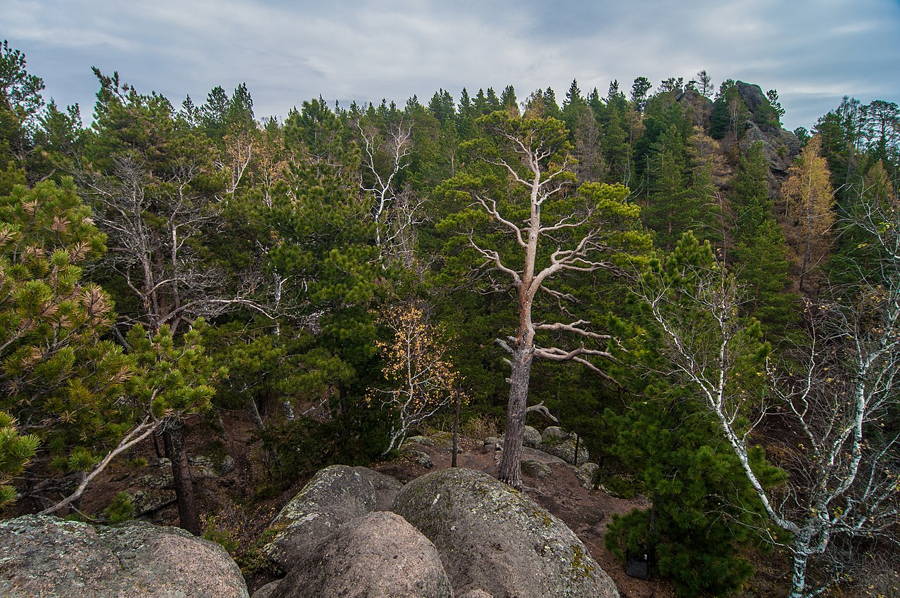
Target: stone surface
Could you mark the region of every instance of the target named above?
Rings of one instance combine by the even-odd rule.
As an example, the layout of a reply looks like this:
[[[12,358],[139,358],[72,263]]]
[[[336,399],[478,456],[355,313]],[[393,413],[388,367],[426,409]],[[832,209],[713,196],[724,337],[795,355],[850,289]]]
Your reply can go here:
[[[478,589],[466,591],[462,594],[457,595],[457,598],[494,598],[491,594],[483,590]]]
[[[369,598],[452,598],[451,585],[434,545],[411,525],[398,515],[386,512],[373,512],[344,524],[315,551],[307,554],[293,565],[288,574],[266,598],[310,598],[314,597]]]
[[[333,533],[341,524],[374,510],[377,504],[376,493],[371,481],[356,468],[343,465],[333,465],[320,470],[282,509],[274,519],[265,533],[273,537],[263,548],[264,553],[286,571],[300,558],[315,547],[326,537]]]
[[[434,439],[424,436],[419,435],[417,436],[411,436],[405,440],[404,444],[417,444],[430,447],[434,447],[436,443]]]
[[[404,459],[421,466],[427,469],[431,469],[433,466],[433,461],[431,457],[427,452],[407,446],[403,448],[401,455]]]
[[[252,594],[251,598],[272,598],[274,592],[282,581],[283,580],[279,579],[266,584],[258,589]]]
[[[524,434],[523,445],[527,447],[536,448],[540,445],[542,438],[541,433],[536,429],[530,426],[525,425],[524,430]]]
[[[397,479],[374,470],[364,467],[354,467],[353,469],[370,482],[375,493],[375,505],[374,510],[381,511],[388,511],[390,510],[397,495],[402,487],[402,483]]]
[[[531,459],[526,459],[521,462],[521,469],[524,474],[531,477],[541,479],[546,479],[552,475],[552,470],[549,465],[539,461]]]
[[[0,596],[15,598],[40,596],[44,598],[194,598],[246,598],[248,594],[244,580],[238,567],[221,546],[193,536],[184,530],[135,522],[111,527],[68,521],[48,516],[29,515],[0,522]]]
[[[576,476],[579,480],[585,489],[592,490],[595,488],[595,481],[596,475],[599,470],[599,464],[588,462],[579,466],[576,470]]]
[[[552,426],[545,429],[542,435],[541,443],[539,449],[550,454],[558,457],[571,464],[579,465],[589,460],[589,454],[583,442],[579,442],[576,434],[567,432],[556,426]],[[577,447],[577,461],[576,458],[576,445]]]
[[[542,598],[550,596],[562,598],[618,598],[618,593],[612,581],[593,559],[583,544],[565,524],[527,497],[484,473],[461,468],[450,468],[427,474],[406,484],[394,503],[394,511],[404,517],[435,544],[457,595],[479,588],[497,597]]]

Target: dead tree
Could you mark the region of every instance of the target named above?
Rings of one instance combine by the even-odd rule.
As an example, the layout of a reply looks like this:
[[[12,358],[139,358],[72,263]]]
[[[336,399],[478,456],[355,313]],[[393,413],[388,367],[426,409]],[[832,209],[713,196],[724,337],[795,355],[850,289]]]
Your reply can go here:
[[[421,200],[414,195],[411,190],[402,186],[398,180],[408,165],[412,149],[412,129],[402,123],[395,125],[382,136],[374,128],[364,127],[358,119],[355,123],[363,150],[362,163],[363,175],[359,188],[372,199],[371,216],[375,226],[376,242],[384,257],[397,258],[408,267],[412,265],[416,226],[420,224]]]
[[[500,479],[515,487],[521,487],[520,463],[531,369],[534,359],[579,362],[598,374],[605,375],[590,359],[613,357],[605,348],[612,337],[588,330],[589,322],[580,318],[570,322],[535,322],[533,316],[535,303],[541,293],[556,299],[574,299],[548,287],[547,282],[558,275],[574,272],[585,273],[614,268],[609,258],[612,251],[606,240],[603,217],[607,209],[630,211],[625,205],[625,188],[588,183],[574,192],[574,163],[569,150],[564,125],[555,119],[524,119],[504,113],[496,113],[482,120],[491,148],[482,159],[506,176],[500,185],[487,185],[488,178],[461,182],[477,208],[484,211],[497,228],[511,238],[520,255],[506,258],[498,250],[485,247],[473,231],[469,235],[469,244],[484,261],[484,265],[505,275],[516,291],[518,323],[515,335],[496,341],[510,356],[510,386]],[[583,343],[572,348],[545,346],[537,342],[537,335],[544,332],[566,332],[581,338]],[[543,222],[542,211],[556,201],[567,201],[572,210],[561,215],[557,209],[550,223]],[[619,199],[605,202],[598,199],[611,191]],[[523,220],[511,215],[517,212],[528,214]],[[511,191],[516,200],[501,199]]]
[[[251,272],[236,282],[206,264],[194,247],[202,238],[215,234],[220,223],[220,204],[215,198],[205,197],[193,188],[203,173],[201,166],[185,161],[172,170],[167,180],[160,180],[138,160],[128,156],[115,158],[109,174],[84,173],[81,180],[93,200],[98,227],[109,235],[106,263],[121,278],[140,304],[138,319],[154,332],[168,324],[176,333],[185,325],[200,317],[212,318],[230,310],[246,308],[271,317],[269,308],[254,297],[261,282],[258,275]],[[230,288],[224,282],[238,283]]]

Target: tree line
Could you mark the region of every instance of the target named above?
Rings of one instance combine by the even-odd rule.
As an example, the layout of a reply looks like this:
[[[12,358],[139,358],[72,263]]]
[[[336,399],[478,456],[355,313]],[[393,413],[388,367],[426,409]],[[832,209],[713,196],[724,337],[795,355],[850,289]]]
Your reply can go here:
[[[214,88],[202,105],[186,99],[180,107],[94,68],[99,90],[89,126],[76,105],[63,109],[42,97],[43,81],[27,71],[24,54],[4,43],[0,55],[0,385],[0,500],[10,508],[62,513],[77,508],[81,496],[112,461],[143,441],[170,458],[182,526],[198,534],[201,526],[184,440],[196,422],[243,410],[255,424],[272,480],[294,480],[331,461],[365,462],[399,449],[405,437],[463,404],[462,418],[496,418],[505,429],[500,478],[517,487],[524,424],[546,409],[581,436],[601,463],[601,481],[610,488],[647,495],[653,507],[615,519],[607,538],[616,553],[652,552],[655,570],[686,596],[729,593],[744,584],[753,570],[742,555],[748,545],[774,546],[792,561],[791,596],[811,596],[829,582],[847,582],[872,548],[896,546],[898,308],[897,191],[900,169],[900,109],[892,102],[845,100],[810,131],[783,131],[777,92],[727,79],[716,90],[705,70],[692,79],[635,80],[628,96],[614,81],[604,95],[572,83],[560,105],[550,87],[519,100],[512,86],[453,95],[441,89],[427,102],[334,105],[312,98],[280,119],[257,120],[248,87]]]

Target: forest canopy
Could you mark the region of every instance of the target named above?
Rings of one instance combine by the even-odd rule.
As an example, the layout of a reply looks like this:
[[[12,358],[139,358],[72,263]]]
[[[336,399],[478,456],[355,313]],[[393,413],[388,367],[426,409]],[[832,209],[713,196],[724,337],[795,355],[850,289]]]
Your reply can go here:
[[[900,108],[891,101],[845,99],[808,130],[785,131],[777,92],[728,78],[715,85],[708,73],[583,90],[575,80],[559,102],[553,89],[439,89],[427,100],[340,105],[309,98],[282,118],[257,119],[250,88],[213,88],[201,104],[188,97],[179,107],[157,91],[135,88],[122,75],[94,69],[98,91],[88,124],[80,107],[45,101],[41,77],[29,72],[24,54],[4,42],[0,55],[0,502],[3,513],[42,512],[78,514],[81,500],[108,468],[144,442],[169,459],[181,526],[199,535],[210,512],[197,496],[190,473],[192,434],[223,429],[222,418],[246,420],[259,447],[255,482],[264,488],[283,488],[330,463],[364,464],[398,452],[408,437],[432,428],[505,431],[499,477],[518,488],[525,422],[544,428],[549,414],[575,433],[600,465],[597,482],[618,493],[647,496],[650,506],[613,520],[606,543],[620,557],[651,551],[655,570],[684,596],[724,595],[746,586],[753,572],[747,554],[774,549],[791,573],[791,596],[809,596],[833,582],[856,588],[860,569],[897,566],[900,301],[898,190],[900,183]]]

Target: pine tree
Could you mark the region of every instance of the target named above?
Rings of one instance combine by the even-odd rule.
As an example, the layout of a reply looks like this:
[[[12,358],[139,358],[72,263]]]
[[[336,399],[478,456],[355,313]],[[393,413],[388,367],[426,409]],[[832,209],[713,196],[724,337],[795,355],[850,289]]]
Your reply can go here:
[[[215,391],[213,385],[215,378],[224,374],[224,369],[216,369],[213,362],[205,353],[201,337],[202,320],[198,322],[177,341],[167,325],[154,334],[149,334],[139,323],[129,331],[127,338],[137,369],[136,374],[128,383],[130,392],[146,410],[146,416],[160,422],[160,430],[164,439],[166,454],[171,463],[181,526],[198,536],[201,532],[187,452],[184,447],[184,418],[192,414],[200,414],[208,411]]]
[[[39,438],[35,435],[21,435],[17,429],[15,420],[7,413],[0,411],[0,511],[16,499],[16,490],[8,483],[15,476],[21,473],[36,452],[39,444]]]
[[[103,254],[105,237],[92,222],[90,211],[82,202],[69,178],[59,186],[48,180],[30,189],[18,185],[9,196],[0,198],[0,382],[4,390],[0,408],[17,419],[23,431],[38,433],[59,469],[78,470],[91,467],[98,454],[132,424],[130,408],[121,402],[123,383],[132,372],[130,362],[114,344],[101,339],[114,320],[110,298],[99,286],[82,281],[82,267]]]
[[[738,278],[750,287],[751,302],[750,311],[762,324],[767,334],[772,337],[780,337],[788,331],[790,323],[795,319],[795,296],[789,291],[790,283],[788,275],[788,250],[783,233],[774,216],[772,201],[769,196],[767,178],[768,170],[761,144],[753,145],[741,159],[731,188],[730,201],[736,216],[734,231],[735,244],[733,255]]]

